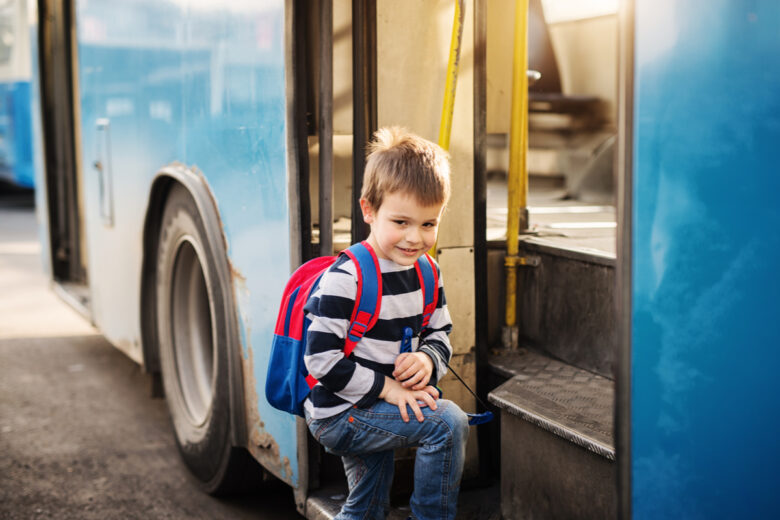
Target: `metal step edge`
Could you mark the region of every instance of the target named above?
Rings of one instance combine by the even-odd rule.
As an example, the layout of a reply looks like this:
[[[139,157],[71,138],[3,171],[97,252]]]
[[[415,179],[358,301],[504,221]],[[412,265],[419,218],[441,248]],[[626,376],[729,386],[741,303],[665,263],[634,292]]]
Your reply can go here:
[[[616,255],[606,252],[584,247],[568,247],[547,239],[533,236],[525,236],[520,238],[520,247],[522,247],[560,257],[614,268],[616,265]]]
[[[89,290],[85,284],[81,284],[70,282],[63,282],[55,281],[51,283],[52,290],[59,298],[75,310],[79,314],[93,325],[90,307]]]
[[[309,495],[306,501],[306,518],[310,520],[332,520],[338,514],[343,503],[343,499],[339,500],[334,499],[331,495],[332,490],[324,489],[316,491]]]
[[[574,444],[586,449],[611,461],[615,461],[615,450],[613,446],[602,443],[576,430],[561,424],[554,419],[527,409],[515,402],[507,392],[502,392],[500,387],[488,395],[489,401],[500,408]]]
[[[496,481],[485,487],[462,487],[459,494],[457,520],[500,520],[500,482]],[[329,484],[310,493],[306,501],[306,518],[310,520],[332,520],[339,512],[346,499],[346,490],[345,485]],[[401,507],[396,505],[390,509],[386,520],[405,520],[412,515],[409,506]]]
[[[306,503],[306,518],[309,520],[332,520],[340,511],[346,499],[346,489],[340,486],[334,485],[329,485],[312,492],[307,498]],[[409,508],[402,508],[392,507],[387,517],[387,520],[406,520],[411,514]]]
[[[520,247],[526,249],[559,257],[614,268],[616,267],[616,255],[608,252],[585,247],[575,247],[563,245],[556,241],[530,235],[522,235],[519,240]],[[499,249],[506,250],[506,240],[488,240],[487,247],[492,250]]]

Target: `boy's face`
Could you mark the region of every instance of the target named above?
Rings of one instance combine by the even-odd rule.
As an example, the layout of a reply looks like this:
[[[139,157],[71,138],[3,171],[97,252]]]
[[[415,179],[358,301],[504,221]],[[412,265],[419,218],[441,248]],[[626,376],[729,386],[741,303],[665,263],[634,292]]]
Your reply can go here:
[[[401,265],[412,265],[435,244],[443,204],[422,207],[414,196],[401,192],[396,192],[385,196],[378,210],[373,209],[365,199],[360,200],[364,221],[370,225],[371,231],[368,241],[376,251],[378,257],[391,260]]]

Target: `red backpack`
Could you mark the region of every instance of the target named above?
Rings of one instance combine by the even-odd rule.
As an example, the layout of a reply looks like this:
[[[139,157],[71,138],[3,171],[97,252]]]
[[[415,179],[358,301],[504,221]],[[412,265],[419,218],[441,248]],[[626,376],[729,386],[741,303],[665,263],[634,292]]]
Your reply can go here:
[[[310,321],[305,315],[304,306],[316,289],[323,274],[337,259],[339,255],[314,258],[300,266],[293,274],[285,287],[275,328],[267,374],[265,391],[268,402],[276,408],[303,417],[303,402],[318,381],[307,372],[304,360],[307,333]],[[367,331],[372,328],[378,318],[381,305],[382,282],[378,259],[373,248],[364,240],[340,253],[349,257],[357,267],[357,294],[343,350],[345,357],[349,357],[356,345]],[[438,275],[431,258],[426,253],[414,264],[422,289],[424,301],[423,312],[423,328],[427,327],[438,301]]]

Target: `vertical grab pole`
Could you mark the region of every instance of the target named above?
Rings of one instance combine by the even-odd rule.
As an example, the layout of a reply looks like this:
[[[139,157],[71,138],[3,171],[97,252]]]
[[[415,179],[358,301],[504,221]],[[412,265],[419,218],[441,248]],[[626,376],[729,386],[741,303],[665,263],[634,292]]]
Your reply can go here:
[[[502,340],[504,347],[514,349],[518,347],[517,306],[517,267],[519,260],[519,229],[527,230],[528,222],[527,197],[528,187],[528,178],[526,160],[528,136],[528,80],[527,76],[528,62],[527,43],[528,21],[528,0],[517,0],[516,5],[513,62],[513,72],[510,137],[510,155],[508,181],[507,252],[505,259],[506,279],[506,305],[505,326],[502,332]]]
[[[321,256],[328,256],[333,255],[333,99],[333,0],[320,0],[319,27],[320,32],[319,67],[320,76],[319,95],[319,242]]]
[[[439,134],[438,145],[446,151],[449,151],[451,133],[456,89],[464,22],[465,18],[465,0],[456,0],[452,34],[451,39],[448,63],[446,75],[445,88]],[[435,258],[436,256],[437,244],[435,243],[428,253]]]
[[[449,57],[447,69],[444,96],[438,143],[444,150],[449,151],[456,88],[464,21],[465,17],[465,0],[456,0],[455,5],[455,10],[451,40]]]
[[[351,243],[356,243],[365,239],[370,231],[368,225],[364,223],[359,201],[361,192],[366,159],[365,157],[366,145],[377,128],[377,85],[376,0],[352,0],[353,108],[353,178]]]

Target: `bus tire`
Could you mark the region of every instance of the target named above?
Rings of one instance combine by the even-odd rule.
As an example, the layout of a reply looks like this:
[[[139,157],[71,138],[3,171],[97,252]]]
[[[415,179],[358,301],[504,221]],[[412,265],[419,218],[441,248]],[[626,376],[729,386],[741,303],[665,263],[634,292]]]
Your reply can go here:
[[[241,490],[244,472],[255,462],[244,449],[231,446],[231,426],[229,357],[238,346],[230,344],[228,329],[231,325],[226,306],[231,293],[229,287],[223,287],[218,275],[215,254],[224,254],[222,244],[209,244],[202,217],[192,196],[182,185],[174,183],[167,199],[162,218],[157,252],[156,295],[158,344],[163,385],[178,448],[184,462],[206,492],[215,495],[226,495]]]

